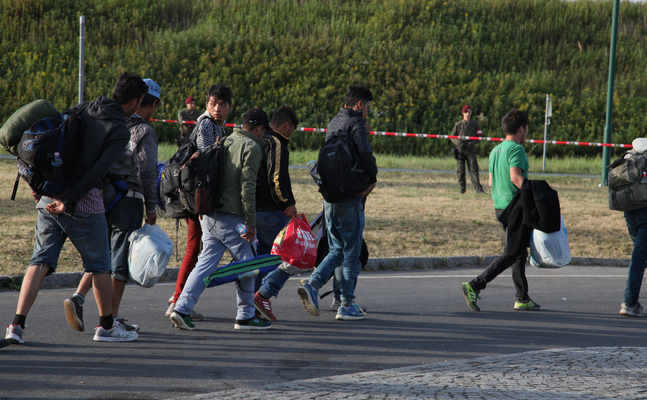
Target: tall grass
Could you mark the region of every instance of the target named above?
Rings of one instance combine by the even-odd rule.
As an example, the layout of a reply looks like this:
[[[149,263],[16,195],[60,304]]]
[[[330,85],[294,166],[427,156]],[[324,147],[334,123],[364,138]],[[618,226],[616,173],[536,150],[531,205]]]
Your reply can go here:
[[[342,102],[347,84],[364,83],[376,95],[371,107],[385,114],[371,122],[375,130],[447,134],[460,118],[460,107],[468,102],[474,109],[474,115],[488,136],[500,136],[499,118],[512,107],[526,111],[531,119],[530,138],[542,138],[545,97],[549,92],[554,98],[551,140],[601,141],[604,127],[608,54],[612,1],[482,0],[344,0],[304,1],[220,0],[205,1],[155,0],[90,0],[83,2],[68,0],[0,0],[0,97],[0,119],[5,120],[15,109],[37,98],[46,98],[64,110],[76,101],[78,15],[87,17],[86,78],[86,99],[110,94],[117,75],[126,69],[154,79],[161,85],[164,105],[158,109],[158,118],[173,119],[188,95],[196,96],[201,109],[208,86],[221,81],[234,89],[234,108],[229,118],[236,123],[247,109],[259,105],[271,113],[284,103],[293,106],[304,126],[325,127]],[[621,2],[614,114],[614,142],[626,143],[647,133],[647,73],[647,5],[639,3]],[[448,155],[450,142],[388,137],[370,137],[375,152],[389,154]],[[551,155],[562,157],[570,155],[597,156],[601,149],[592,147],[552,146]],[[317,133],[295,136],[294,147],[315,150],[321,143]],[[161,140],[171,142],[178,128],[167,123],[157,129]],[[541,155],[541,145],[528,147],[531,155]],[[479,146],[480,155],[488,155],[491,145]]]

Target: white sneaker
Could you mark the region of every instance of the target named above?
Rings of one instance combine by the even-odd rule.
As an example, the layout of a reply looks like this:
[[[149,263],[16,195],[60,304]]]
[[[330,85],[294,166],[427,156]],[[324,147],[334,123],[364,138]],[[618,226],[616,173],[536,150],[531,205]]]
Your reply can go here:
[[[333,298],[332,304],[331,305],[329,309],[332,311],[338,311],[339,307],[341,307],[341,300],[337,298]]]
[[[16,344],[24,344],[23,336],[23,332],[24,332],[23,328],[19,325],[18,325],[11,324],[7,326],[5,339],[7,339],[11,341],[11,343]]]
[[[127,341],[132,341],[138,338],[138,333],[134,331],[128,331],[120,324],[115,324],[111,329],[107,330],[101,326],[97,326],[93,340],[96,341],[118,342]]]
[[[170,317],[170,316],[174,310],[175,306],[175,303],[170,302],[166,312],[165,315],[167,318]]]

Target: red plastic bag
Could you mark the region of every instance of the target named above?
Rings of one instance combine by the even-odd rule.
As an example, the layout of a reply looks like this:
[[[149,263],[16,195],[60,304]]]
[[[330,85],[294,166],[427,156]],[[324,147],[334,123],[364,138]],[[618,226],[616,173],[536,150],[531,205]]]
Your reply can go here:
[[[282,264],[279,268],[291,274],[300,273],[309,270],[314,269],[317,254],[316,249],[316,241],[312,235],[311,229],[306,219],[304,214],[300,214],[290,220],[284,229],[278,234],[273,243],[271,254],[281,256]]]

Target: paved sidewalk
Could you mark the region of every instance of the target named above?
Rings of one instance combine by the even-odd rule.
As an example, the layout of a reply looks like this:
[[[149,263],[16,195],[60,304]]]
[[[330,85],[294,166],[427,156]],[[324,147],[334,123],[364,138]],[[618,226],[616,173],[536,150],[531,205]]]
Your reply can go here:
[[[377,399],[540,399],[647,399],[647,347],[594,347],[596,348],[545,350],[511,355],[495,356],[354,374],[276,384],[258,388],[223,391],[210,394],[180,398],[186,400],[229,399],[350,399],[354,400]]]

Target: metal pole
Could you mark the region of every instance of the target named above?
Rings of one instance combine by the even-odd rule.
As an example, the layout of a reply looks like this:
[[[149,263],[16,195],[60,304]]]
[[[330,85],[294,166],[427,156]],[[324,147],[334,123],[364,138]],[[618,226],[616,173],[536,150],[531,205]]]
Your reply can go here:
[[[79,64],[79,79],[78,98],[78,102],[81,103],[84,101],[84,56],[85,34],[85,16],[80,16],[80,27]]]
[[[612,124],[612,118],[613,98],[615,71],[616,54],[617,34],[617,28],[619,12],[619,4],[620,0],[614,0],[612,26],[609,71],[608,85],[606,119],[606,123],[604,131],[604,143],[612,143],[612,135],[613,131]],[[603,160],[601,178],[601,186],[608,186],[607,175],[607,166],[609,165],[611,156],[611,148],[605,146],[603,150]]]
[[[550,118],[552,115],[551,97],[548,93],[546,99],[545,123],[544,139],[543,150],[543,161],[542,172],[545,172],[546,165],[547,133],[548,129],[548,125],[550,125]]]

